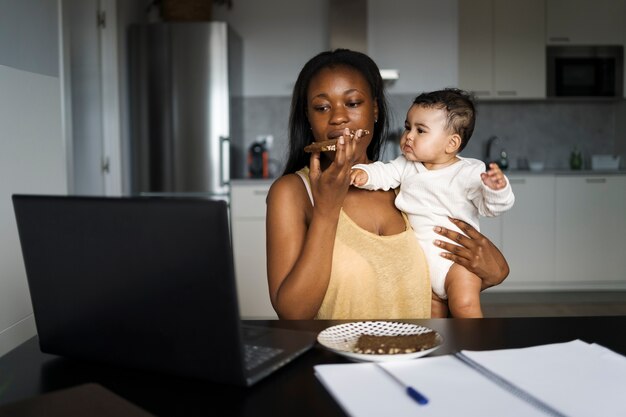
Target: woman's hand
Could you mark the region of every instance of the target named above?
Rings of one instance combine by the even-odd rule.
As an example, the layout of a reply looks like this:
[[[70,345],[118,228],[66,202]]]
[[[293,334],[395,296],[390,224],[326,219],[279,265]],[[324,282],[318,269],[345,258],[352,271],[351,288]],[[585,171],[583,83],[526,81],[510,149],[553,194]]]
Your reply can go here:
[[[461,220],[450,218],[450,220],[464,233],[460,233],[440,226],[435,227],[435,232],[449,239],[457,244],[441,240],[436,240],[435,245],[447,251],[440,255],[462,266],[482,279],[482,290],[500,284],[508,275],[510,270],[506,260],[498,248],[487,238],[470,225]]]
[[[351,169],[355,162],[355,157],[356,147],[360,139],[364,134],[362,129],[357,130],[353,136],[349,128],[345,128],[342,136],[338,138],[336,151],[332,162],[326,169],[322,170],[321,165],[321,156],[319,152],[311,153],[310,164],[310,170],[309,177],[311,182],[311,186],[316,208],[324,210],[327,208],[337,212],[342,205],[349,188],[351,180]]]

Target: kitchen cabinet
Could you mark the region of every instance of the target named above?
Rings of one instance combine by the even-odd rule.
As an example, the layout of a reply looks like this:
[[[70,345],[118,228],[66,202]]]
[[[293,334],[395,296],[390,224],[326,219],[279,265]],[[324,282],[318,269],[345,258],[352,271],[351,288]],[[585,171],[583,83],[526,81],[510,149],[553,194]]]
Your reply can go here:
[[[233,181],[231,192],[231,224],[235,269],[237,280],[240,313],[243,318],[276,318],[277,316],[270,302],[267,278],[265,229],[266,207],[266,198],[271,182],[263,180],[244,180],[242,181]]]
[[[555,186],[555,177],[551,175],[529,175],[529,176],[509,178],[516,199],[513,208],[502,215],[502,244],[501,249],[510,265],[510,275],[497,289],[501,290],[547,288],[553,284],[555,273],[555,229],[554,224],[555,202],[554,194]]]
[[[623,45],[625,41],[626,9],[626,1],[622,0],[546,0],[546,40],[548,44],[595,45]]]
[[[522,2],[515,0],[459,0],[459,86],[474,93],[479,98],[511,99],[546,98],[545,34],[545,0],[533,0]]]
[[[626,234],[626,175],[556,176],[556,216],[555,220],[557,245],[556,250],[556,280],[560,284],[583,288],[612,288],[617,284],[622,285],[626,284],[626,246],[623,241]]]
[[[502,284],[486,291],[582,290],[626,289],[626,246],[622,243],[626,232],[626,175],[616,174],[607,175],[578,173],[570,175],[548,173],[526,174],[513,172],[508,174],[516,199],[512,209],[498,217],[480,219],[480,229],[504,254],[510,266],[510,274]],[[266,275],[265,230],[265,200],[271,181],[241,181],[233,185],[231,209],[235,263],[242,315],[246,317],[277,317],[270,303]]]
[[[480,232],[484,235],[491,240],[492,243],[502,250],[502,220],[503,216],[501,215],[496,217],[482,217],[479,219],[480,227]]]

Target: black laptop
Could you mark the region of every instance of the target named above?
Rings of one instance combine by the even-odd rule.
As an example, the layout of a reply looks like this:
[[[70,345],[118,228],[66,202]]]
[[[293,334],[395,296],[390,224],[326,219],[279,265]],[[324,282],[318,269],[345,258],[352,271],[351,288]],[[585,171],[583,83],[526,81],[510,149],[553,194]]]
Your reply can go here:
[[[197,198],[45,196],[41,195],[13,195],[13,202],[41,350],[47,353],[232,384],[252,385],[314,346],[316,334],[292,330],[241,325],[234,271],[227,202]]]

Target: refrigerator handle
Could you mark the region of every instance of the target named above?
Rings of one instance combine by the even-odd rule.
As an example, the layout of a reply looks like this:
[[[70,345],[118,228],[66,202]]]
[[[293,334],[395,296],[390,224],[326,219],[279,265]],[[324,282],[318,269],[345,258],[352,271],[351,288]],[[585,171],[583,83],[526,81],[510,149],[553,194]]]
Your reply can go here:
[[[230,181],[230,148],[231,142],[229,137],[220,136],[220,164],[221,170],[220,177],[221,175],[220,182],[222,186],[229,185]]]

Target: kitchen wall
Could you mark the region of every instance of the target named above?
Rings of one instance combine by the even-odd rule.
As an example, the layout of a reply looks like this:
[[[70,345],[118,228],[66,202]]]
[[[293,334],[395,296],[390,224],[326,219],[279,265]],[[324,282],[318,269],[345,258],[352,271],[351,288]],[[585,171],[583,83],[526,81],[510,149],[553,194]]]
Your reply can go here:
[[[272,134],[274,141],[270,154],[274,174],[280,173],[284,159],[287,141],[287,129],[291,90],[301,66],[313,55],[328,48],[327,14],[333,4],[328,0],[310,2],[303,0],[290,1],[270,0],[259,2],[252,0],[235,0],[231,11],[219,5],[214,7],[214,19],[228,21],[242,37],[244,44],[244,95],[238,104],[243,125],[243,138],[235,138],[238,176],[245,176],[245,153],[248,146],[259,137]],[[478,118],[475,134],[463,155],[482,158],[484,141],[495,134],[501,139],[494,144],[493,156],[503,148],[508,152],[511,168],[516,168],[518,158],[544,161],[547,169],[564,169],[568,167],[569,154],[574,146],[579,146],[588,161],[591,153],[618,153],[626,160],[626,129],[621,121],[626,117],[623,101],[482,101],[478,103]],[[419,92],[456,85],[458,80],[458,5],[457,0],[430,1],[426,0],[367,0],[368,14],[368,52],[381,68],[399,69],[400,79],[387,85],[394,122],[391,126],[402,127],[406,111],[413,97]],[[348,16],[345,24],[351,24]]]
[[[518,159],[544,162],[546,169],[568,169],[570,152],[577,145],[584,155],[584,167],[590,168],[590,154],[621,154],[623,161],[626,157],[626,134],[623,126],[626,106],[623,101],[583,101],[566,102],[544,101],[482,101],[477,103],[477,121],[474,133],[463,155],[469,157],[483,159],[485,141],[494,134],[500,139],[492,146],[492,157],[496,157],[503,148],[508,154],[511,169],[518,169]],[[290,97],[267,96],[263,97],[247,97],[242,100],[242,106],[245,141],[249,145],[258,135],[273,134],[274,144],[270,152],[273,172],[280,174],[286,156],[288,115],[290,104]],[[389,102],[393,117],[395,130],[401,128],[408,108],[415,95],[401,94],[390,94]],[[395,149],[389,149],[386,154],[388,160],[395,156]],[[239,151],[244,152],[245,148],[240,145]],[[241,175],[245,175],[242,164]]]
[[[35,334],[35,327],[10,195],[17,193],[30,193],[67,194],[66,159],[62,130],[61,97],[61,84],[59,79],[58,4],[57,0],[0,0],[0,96],[0,356]]]

